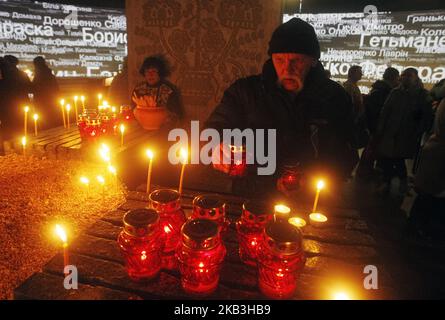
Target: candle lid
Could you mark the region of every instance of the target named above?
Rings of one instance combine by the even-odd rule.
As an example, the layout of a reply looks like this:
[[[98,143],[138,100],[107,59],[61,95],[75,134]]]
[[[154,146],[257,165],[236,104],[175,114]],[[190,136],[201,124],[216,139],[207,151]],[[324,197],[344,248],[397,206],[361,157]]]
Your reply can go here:
[[[159,226],[159,214],[155,210],[151,209],[134,209],[136,210],[131,210],[126,213],[123,219],[124,227],[124,231],[129,234],[133,236],[139,237],[143,237],[153,234]]]
[[[225,208],[226,204],[221,198],[215,195],[199,195],[193,199],[193,212],[195,216],[199,217],[207,217],[210,219],[216,219],[222,216],[225,216]]]
[[[298,253],[302,251],[302,235],[301,231],[290,224],[286,222],[279,221],[277,222],[270,222],[266,227],[264,231],[264,235],[265,243],[274,251],[280,254],[289,255]]]
[[[149,195],[149,199],[152,207],[157,211],[166,212],[174,211],[180,209],[180,195],[178,191],[171,189],[160,189],[154,191]]]
[[[196,219],[187,221],[183,226],[181,230],[184,245],[192,249],[203,250],[208,250],[213,248],[218,245],[219,241],[218,225],[216,222],[206,219]]]

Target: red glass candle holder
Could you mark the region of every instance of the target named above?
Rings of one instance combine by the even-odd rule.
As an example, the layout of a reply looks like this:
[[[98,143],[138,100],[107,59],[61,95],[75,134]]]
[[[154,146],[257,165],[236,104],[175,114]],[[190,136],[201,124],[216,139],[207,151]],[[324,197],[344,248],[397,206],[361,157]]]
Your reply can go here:
[[[223,200],[219,197],[215,195],[200,195],[195,197],[193,201],[193,211],[191,219],[206,219],[211,220],[217,223],[219,227],[221,233],[225,233],[230,223],[226,216],[225,211],[226,205]]]
[[[183,227],[181,232],[182,236],[182,244],[178,249],[177,256],[179,263],[179,268],[181,275],[181,284],[184,290],[189,293],[199,295],[207,295],[213,292],[217,288],[221,266],[225,256],[226,250],[221,240],[217,223],[213,221],[205,219],[197,219],[195,220],[189,220]]]
[[[134,115],[131,106],[124,105],[120,107],[120,115],[122,120],[125,121],[130,121],[134,119]]]
[[[251,200],[243,203],[243,211],[241,216],[236,223],[236,226],[239,244],[239,255],[242,261],[247,264],[255,267],[257,263],[256,259],[257,257],[257,249],[263,238],[263,230],[267,223],[273,219],[273,206],[269,205],[267,202],[258,200]]]
[[[266,227],[263,234],[263,240],[258,248],[258,282],[261,292],[269,298],[280,299],[287,299],[293,297],[297,288],[297,284],[299,276],[305,264],[305,258],[302,246],[302,235],[299,229],[286,222],[270,222]]]
[[[283,169],[282,180],[283,184],[286,189],[286,190],[291,191],[299,190],[301,187],[303,183],[304,177],[303,178],[303,173],[299,165],[285,165]]]
[[[186,222],[185,214],[180,205],[180,195],[176,190],[170,189],[160,189],[152,192],[149,197],[151,207],[155,209],[159,213],[162,235],[164,246],[162,257],[162,265],[164,269],[173,270],[177,268],[177,261],[175,255],[176,250],[181,238],[181,226]]]
[[[247,164],[246,149],[244,146],[240,146],[230,145],[231,161],[229,172],[229,176],[236,177],[242,177],[246,175],[247,173]]]
[[[136,281],[149,280],[157,276],[161,268],[161,261],[162,243],[160,239],[161,232],[158,213],[152,209],[138,209],[127,212],[123,218],[124,228],[118,237],[118,244],[125,261],[127,272],[130,278]]]

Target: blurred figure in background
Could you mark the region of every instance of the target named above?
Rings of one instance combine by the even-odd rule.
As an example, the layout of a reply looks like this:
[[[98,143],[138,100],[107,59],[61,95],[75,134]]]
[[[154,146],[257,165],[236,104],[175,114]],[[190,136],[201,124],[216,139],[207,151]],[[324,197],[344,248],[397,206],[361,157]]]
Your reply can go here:
[[[2,107],[5,112],[1,112],[4,116],[2,128],[4,140],[8,140],[14,137],[22,131],[23,107],[29,103],[28,95],[31,91],[31,82],[26,73],[17,68],[19,61],[15,56],[9,55],[4,56],[4,65],[2,73],[3,83]]]
[[[365,96],[364,101],[365,110],[367,125],[371,136],[368,144],[362,154],[360,162],[356,173],[356,177],[366,179],[371,178],[374,172],[375,153],[374,146],[374,141],[373,137],[377,127],[379,116],[384,104],[392,89],[398,86],[400,82],[400,77],[399,72],[396,68],[388,67],[383,74],[383,80],[378,80],[372,85],[372,89],[369,95]]]
[[[44,58],[39,56],[34,59],[34,78],[32,83],[34,96],[34,100],[36,105],[36,110],[40,115],[42,119],[41,123],[44,124],[44,128],[49,128],[57,126],[60,115],[57,105],[57,100],[59,92],[59,87],[56,78],[53,74],[52,70],[48,67]]]
[[[432,135],[423,147],[420,156],[419,163],[415,177],[415,188],[418,194],[412,208],[408,222],[408,229],[413,235],[423,237],[428,235],[429,223],[433,218],[437,218],[443,223],[445,221],[444,217],[445,209],[445,117],[445,99],[442,100],[437,109]]]
[[[364,107],[362,95],[358,86],[358,83],[362,78],[363,75],[361,66],[356,65],[351,67],[348,71],[348,81],[344,82],[343,86],[350,96],[352,100],[354,110],[353,111],[356,119],[364,114]]]
[[[432,111],[431,102],[427,90],[424,89],[416,69],[412,68],[406,68],[401,75],[401,85],[391,91],[385,103],[381,112],[375,134],[377,155],[380,160],[383,171],[383,183],[379,186],[377,191],[381,194],[386,194],[389,190],[392,178],[397,176],[400,180],[399,192],[404,195],[408,189],[407,178],[407,170],[405,162],[406,159],[413,159],[418,151],[422,134],[428,129],[432,118]]]
[[[113,105],[120,106],[127,105],[131,105],[131,100],[129,96],[128,79],[128,61],[127,56],[124,60],[122,70],[114,77],[109,89],[108,95],[108,99]]]

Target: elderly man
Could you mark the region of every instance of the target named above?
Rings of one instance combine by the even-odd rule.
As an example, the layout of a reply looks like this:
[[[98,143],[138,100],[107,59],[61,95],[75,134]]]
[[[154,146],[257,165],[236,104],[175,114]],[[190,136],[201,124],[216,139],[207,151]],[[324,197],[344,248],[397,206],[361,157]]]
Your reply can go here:
[[[350,97],[340,85],[327,78],[319,59],[320,55],[320,46],[313,27],[300,19],[295,18],[277,27],[270,40],[268,53],[272,57],[264,64],[262,74],[237,80],[226,90],[220,103],[212,113],[206,123],[206,128],[214,128],[220,131],[224,129],[276,129],[277,170],[273,176],[259,176],[251,172],[245,177],[237,179],[233,186],[233,192],[247,196],[261,196],[275,190],[287,193],[283,178],[284,168],[291,164],[303,171],[306,177],[324,176],[331,179],[348,177],[356,163],[351,145],[353,130],[352,102]],[[231,165],[214,163],[214,168],[227,173]]]

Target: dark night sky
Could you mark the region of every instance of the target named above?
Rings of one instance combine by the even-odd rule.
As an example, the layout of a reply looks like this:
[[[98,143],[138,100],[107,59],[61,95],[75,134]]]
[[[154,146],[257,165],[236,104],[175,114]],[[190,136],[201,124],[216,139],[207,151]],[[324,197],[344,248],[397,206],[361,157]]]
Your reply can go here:
[[[422,10],[445,9],[445,0],[303,0],[303,12],[311,12],[315,13],[322,12],[326,13],[331,12],[361,12],[366,5],[373,4],[381,11],[411,11]],[[48,2],[52,2],[90,6],[106,7],[125,8],[125,0],[52,0],[45,0]],[[298,10],[299,0],[284,0],[285,6],[284,11],[291,13]],[[269,0],[261,0],[265,2]]]

